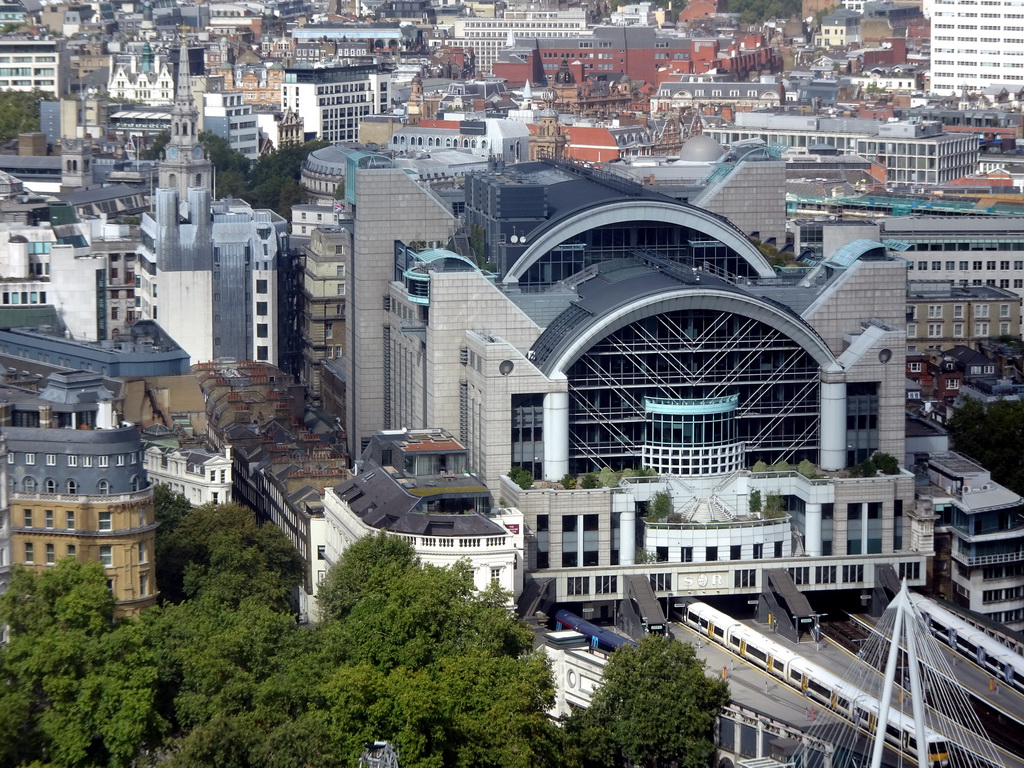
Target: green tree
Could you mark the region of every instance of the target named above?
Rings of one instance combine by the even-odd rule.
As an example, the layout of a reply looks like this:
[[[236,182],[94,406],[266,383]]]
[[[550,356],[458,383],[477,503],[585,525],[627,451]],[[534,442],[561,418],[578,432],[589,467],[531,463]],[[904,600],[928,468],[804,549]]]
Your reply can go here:
[[[1019,494],[1024,494],[1024,464],[1019,459],[1024,446],[1024,401],[999,400],[987,405],[965,397],[946,425],[952,441],[954,449],[979,462],[991,472],[992,479]]]
[[[899,473],[899,463],[897,459],[890,454],[883,452],[876,452],[872,458],[874,465],[879,473],[883,475],[894,475]]]
[[[564,489],[571,490],[575,489],[577,486],[577,480],[576,476],[566,473],[562,478],[560,482]]]
[[[592,472],[591,472],[584,475],[580,483],[580,487],[583,489],[594,489],[599,488],[601,484],[597,474]]]
[[[171,137],[170,130],[165,130],[153,138],[147,147],[140,152],[140,159],[147,160],[158,160],[162,159],[163,152]]]
[[[326,634],[338,640],[332,644],[342,661],[353,664],[368,663],[385,670],[401,666],[419,668],[435,663],[442,658],[471,652],[517,657],[531,648],[531,635],[507,609],[508,595],[495,587],[482,592],[474,591],[471,568],[464,562],[460,562],[448,570],[428,565],[410,569],[384,581],[375,589],[365,592],[343,622],[329,623],[324,627]]]
[[[754,489],[749,495],[748,507],[751,514],[760,514],[762,510],[762,496],[761,491]]]
[[[40,101],[53,101],[55,97],[38,89],[34,89],[30,92],[7,90],[0,91],[0,142],[6,142],[25,132],[38,132],[40,128]]]
[[[619,478],[615,471],[606,465],[599,471],[598,476],[601,486],[610,488],[619,486]]]
[[[0,677],[4,692],[0,699],[0,765],[14,765],[42,759],[55,766],[130,766],[141,749],[159,744],[169,724],[159,715],[156,701],[158,660],[147,645],[140,643],[135,626],[130,621],[116,626],[113,619],[113,599],[100,563],[82,564],[67,558],[54,567],[38,573],[16,567],[8,590],[0,600],[0,621],[9,624],[11,639],[0,653]]]
[[[347,548],[337,563],[330,568],[318,592],[318,598],[322,622],[345,619],[353,608],[368,592],[388,590],[390,582],[418,565],[418,559],[412,546],[403,538],[381,532],[375,535],[364,537]]]
[[[781,494],[775,492],[771,492],[766,495],[764,506],[764,511],[766,516],[771,517],[781,517],[785,512],[785,501]]]
[[[666,491],[659,491],[652,496],[649,505],[649,515],[652,520],[659,521],[666,520],[673,510],[671,497]]]
[[[565,726],[570,743],[580,755],[585,766],[624,766],[705,768],[714,752],[714,724],[719,711],[729,700],[729,690],[726,681],[706,676],[703,662],[697,659],[693,646],[654,635],[643,638],[637,648],[626,647],[614,652],[605,667],[602,685],[594,694],[590,708],[575,712]]]
[[[160,585],[167,599],[178,602],[186,597],[202,597],[236,607],[245,597],[254,596],[283,610],[288,607],[288,596],[301,579],[302,569],[301,561],[290,542],[275,525],[258,525],[252,510],[237,504],[199,506],[191,511],[162,543],[166,572],[180,576]]]
[[[523,490],[527,490],[532,487],[534,480],[532,473],[519,465],[512,467],[508,474],[511,480]]]
[[[219,198],[231,197],[244,198],[248,187],[248,176],[251,165],[249,159],[237,151],[232,149],[228,140],[212,132],[201,132],[198,139],[206,150],[208,156],[216,171],[214,195]]]

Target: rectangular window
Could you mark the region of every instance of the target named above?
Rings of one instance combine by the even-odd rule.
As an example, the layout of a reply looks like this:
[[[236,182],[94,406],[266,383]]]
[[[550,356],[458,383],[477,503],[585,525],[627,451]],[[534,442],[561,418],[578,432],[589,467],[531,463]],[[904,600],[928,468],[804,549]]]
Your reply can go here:
[[[118,454],[116,457],[116,466],[125,466],[125,456],[122,454]]]
[[[938,338],[942,336],[942,323],[928,323],[928,338]]]
[[[842,568],[842,575],[843,583],[858,583],[863,582],[864,578],[863,571],[863,565],[844,565]]]
[[[55,550],[55,545],[51,543],[47,543],[45,546],[45,560],[46,564],[50,565],[54,564],[56,559]]]
[[[264,294],[268,292],[268,281],[265,279],[257,279],[256,284],[256,293],[260,294]]]
[[[70,455],[67,457],[68,467],[78,467],[78,455]]]
[[[269,324],[261,323],[257,325],[257,338],[269,338]]]
[[[56,454],[52,454],[48,453],[46,456],[46,466],[56,466]]]
[[[82,457],[82,466],[88,468],[93,466],[93,457],[88,455]]]
[[[266,316],[268,313],[268,302],[256,302],[256,312],[257,316]]]
[[[54,515],[53,510],[48,509],[44,511],[44,522],[45,528],[49,529],[53,528],[54,519]]]
[[[26,542],[24,546],[24,563],[29,564],[34,564],[34,546],[32,542]]]
[[[112,552],[112,546],[108,545],[104,545],[99,547],[99,558],[102,565],[106,567],[112,567],[113,563]]]
[[[649,576],[651,587],[654,591],[671,591],[672,587],[672,575],[665,573],[656,573]]]
[[[597,576],[595,579],[595,594],[613,594],[617,592],[617,576]]]
[[[734,587],[739,588],[752,588],[756,587],[756,577],[757,573],[756,569],[739,569],[734,574]]]
[[[741,560],[742,545],[730,545],[730,560]]]
[[[705,561],[710,562],[714,562],[718,560],[718,546],[707,546],[706,551]]]
[[[138,563],[144,563],[148,562],[147,546],[145,542],[139,542],[138,547]]]
[[[793,581],[797,585],[809,584],[809,566],[804,567],[799,567],[789,568],[788,570]]]
[[[25,453],[25,461],[26,465],[35,465],[35,453]]]
[[[148,574],[140,574],[140,596],[145,596],[149,594],[148,585]]]
[[[1006,318],[1010,317],[1010,304],[1001,304],[1000,309],[999,316],[1002,318]]]
[[[66,528],[69,530],[73,530],[75,527],[75,512],[70,510],[65,512],[66,522]]]
[[[980,304],[975,306],[975,317],[980,318],[989,318],[989,305],[985,304]]]
[[[109,465],[109,457],[105,455],[97,456],[97,464],[99,468],[107,468]]]
[[[831,584],[836,582],[836,566],[815,566],[815,581],[819,584]]]
[[[76,545],[72,544],[68,544],[66,550],[66,556],[72,558],[76,557],[77,551]]]
[[[953,306],[953,318],[962,318],[964,315],[964,305],[957,304]]]
[[[760,542],[753,544],[753,559],[758,560],[763,558],[763,550],[764,544]]]
[[[568,577],[567,582],[567,596],[573,596],[584,595],[589,594],[589,577]]]
[[[98,529],[101,531],[108,531],[112,530],[112,513],[108,511],[99,512],[98,525]]]
[[[23,526],[30,529],[33,525],[33,511],[30,509],[23,509]]]

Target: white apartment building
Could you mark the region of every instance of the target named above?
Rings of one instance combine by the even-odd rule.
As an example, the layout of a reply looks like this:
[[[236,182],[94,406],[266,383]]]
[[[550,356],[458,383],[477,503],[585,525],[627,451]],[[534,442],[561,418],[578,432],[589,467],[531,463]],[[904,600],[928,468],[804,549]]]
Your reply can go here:
[[[204,103],[203,129],[216,134],[227,140],[231,148],[252,160],[257,159],[260,144],[257,118],[253,111],[252,105],[244,103],[244,93],[238,92],[225,92],[205,93],[203,97]]]
[[[0,40],[0,90],[30,91],[37,89],[56,96],[66,93],[70,79],[68,57],[62,40],[50,38],[37,38],[17,36],[2,36]]]
[[[124,100],[133,101],[149,105],[171,105],[175,97],[175,81],[171,56],[156,55],[146,52],[140,56],[130,55],[119,59],[112,69],[107,88],[109,96],[113,101]]]
[[[227,445],[223,454],[197,449],[178,449],[152,445],[144,452],[144,463],[147,474],[153,483],[163,484],[174,492],[181,493],[194,506],[232,502],[232,471],[231,448]]]
[[[492,63],[497,59],[499,50],[509,46],[514,38],[562,37],[592,34],[592,29],[588,28],[585,8],[573,8],[559,11],[540,10],[520,11],[507,10],[502,18],[495,19],[491,18],[461,17],[453,22],[449,44],[472,48],[476,57],[478,75],[490,75]]]
[[[381,71],[377,64],[363,64],[320,67],[287,67],[281,91],[281,111],[295,110],[304,123],[304,130],[332,143],[358,140],[359,124],[364,116],[386,112],[390,105],[390,73]]]
[[[965,87],[973,91],[980,90],[997,83],[1020,84],[1024,79],[1024,7],[1016,0],[934,0],[924,4],[924,13],[931,18],[931,92],[941,95],[959,93]]]

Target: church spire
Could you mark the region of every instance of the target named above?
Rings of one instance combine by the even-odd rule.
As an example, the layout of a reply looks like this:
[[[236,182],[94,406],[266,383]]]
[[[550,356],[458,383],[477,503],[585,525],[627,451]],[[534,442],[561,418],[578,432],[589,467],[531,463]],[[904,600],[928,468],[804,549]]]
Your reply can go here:
[[[164,157],[158,167],[160,188],[174,188],[179,190],[179,200],[186,200],[188,189],[199,187],[212,190],[212,166],[199,139],[199,112],[192,90],[187,46],[183,44],[180,50],[175,99],[170,111],[171,121],[171,135],[165,149]]]
[[[175,104],[183,107],[194,108],[194,100],[191,85],[191,81],[187,46],[183,43],[180,50],[178,74],[177,78]]]

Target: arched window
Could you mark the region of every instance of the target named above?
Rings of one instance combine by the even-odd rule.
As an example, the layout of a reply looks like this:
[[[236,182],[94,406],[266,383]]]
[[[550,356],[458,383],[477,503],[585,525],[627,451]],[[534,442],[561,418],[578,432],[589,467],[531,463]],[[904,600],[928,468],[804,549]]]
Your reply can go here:
[[[477,140],[475,139],[473,139],[471,143],[471,148],[476,149],[477,147]]]
[[[31,477],[26,477],[24,481],[24,489],[26,493],[34,493],[37,487],[37,483],[35,479]]]
[[[97,485],[98,493],[101,495],[108,495],[110,491],[110,483],[105,479],[101,479]]]
[[[67,482],[67,493],[70,495],[77,495],[78,491],[78,484],[76,480],[70,479]]]
[[[52,494],[56,493],[57,488],[57,484],[55,480],[51,478],[47,478],[45,481],[45,493]]]
[[[172,187],[175,187],[177,182],[176,181],[176,174],[170,174],[168,178],[169,185]]]
[[[175,136],[180,135],[180,124],[176,122],[174,124],[174,132]]]
[[[481,140],[480,145],[482,149],[486,149],[487,147],[487,141],[488,140],[485,139]]]
[[[195,186],[198,187],[203,186],[202,181],[202,174],[197,173],[195,177]]]
[[[130,490],[133,492],[140,490],[140,478],[136,475],[132,475],[130,483]]]

